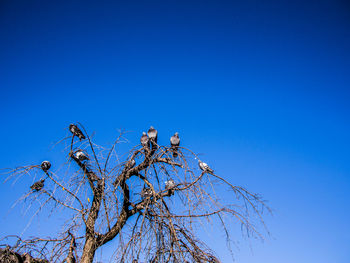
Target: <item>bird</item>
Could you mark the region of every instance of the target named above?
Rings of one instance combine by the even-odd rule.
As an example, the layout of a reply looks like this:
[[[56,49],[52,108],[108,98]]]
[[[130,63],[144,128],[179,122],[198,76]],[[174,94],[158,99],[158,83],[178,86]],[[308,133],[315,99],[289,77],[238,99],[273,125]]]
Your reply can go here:
[[[130,166],[131,168],[135,166],[136,164],[136,162],[133,158],[130,162]]]
[[[48,161],[43,161],[41,164],[41,169],[45,172],[46,172],[50,169],[51,165],[52,164]]]
[[[151,125],[147,133],[149,138],[151,138],[149,139],[155,143],[157,143],[157,139],[158,131],[152,126]]]
[[[76,158],[80,161],[81,161],[81,162],[85,160],[89,160],[88,156],[81,150],[80,149],[76,151],[75,154]]]
[[[45,179],[43,179],[41,180],[36,182],[31,186],[30,187],[33,191],[37,191],[36,192],[41,190],[44,186]]]
[[[150,146],[150,142],[149,138],[146,133],[147,132],[143,132],[140,140],[141,144],[144,148],[149,148]]]
[[[172,179],[169,180],[165,182],[166,188],[167,189],[173,188],[175,185],[175,181]]]
[[[151,154],[153,154],[156,150],[158,147],[157,145],[158,131],[152,126],[151,125],[147,133],[147,134],[151,142],[152,148]]]
[[[81,142],[82,139],[86,139],[85,135],[83,133],[78,127],[78,126],[74,124],[70,124],[69,127],[69,129],[73,135],[73,136],[77,136]]]
[[[168,191],[169,195],[173,195],[174,193],[174,189],[173,189],[175,186],[175,181],[171,179],[165,182],[165,186]]]
[[[180,140],[178,132],[177,132],[170,138],[171,148],[171,149],[173,153],[173,157],[176,158],[178,156],[178,152],[177,151],[180,144]]]
[[[199,160],[198,163],[199,167],[202,171],[207,172],[211,174],[215,173],[214,172],[209,166],[208,164],[203,162]]]
[[[127,169],[131,169],[132,168],[136,165],[136,161],[133,159],[132,159],[128,161],[126,165]]]
[[[141,192],[141,197],[143,198],[147,198],[152,196],[153,194],[152,189],[150,188],[143,188]]]

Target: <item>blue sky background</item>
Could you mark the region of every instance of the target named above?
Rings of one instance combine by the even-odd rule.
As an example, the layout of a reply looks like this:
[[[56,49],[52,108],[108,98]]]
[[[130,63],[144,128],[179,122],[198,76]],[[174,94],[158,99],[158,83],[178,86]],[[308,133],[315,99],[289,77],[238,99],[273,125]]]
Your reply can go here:
[[[0,112],[1,128],[0,167],[13,167],[23,164],[31,164],[55,157],[50,148],[52,144],[68,134],[66,127],[71,122],[80,121],[91,131],[96,131],[96,140],[102,144],[112,142],[120,128],[132,131],[129,136],[131,145],[138,143],[140,133],[153,124],[159,131],[161,141],[166,142],[174,130],[180,133],[183,145],[205,155],[205,159],[218,173],[232,182],[262,194],[274,210],[274,216],[265,218],[272,234],[264,243],[253,241],[240,241],[239,248],[234,250],[236,262],[303,263],[346,263],[350,262],[350,161],[349,85],[350,81],[350,4],[344,1],[145,1],[33,1],[2,0],[0,4]],[[18,211],[8,211],[14,200],[27,190],[29,185],[21,183],[15,187],[10,184],[0,184],[1,209],[0,224],[0,235],[21,233],[26,224]],[[219,234],[213,245],[224,262],[231,262],[228,252],[223,248],[224,240]],[[48,222],[41,218],[38,225],[29,229],[25,235],[36,233],[47,234]]]

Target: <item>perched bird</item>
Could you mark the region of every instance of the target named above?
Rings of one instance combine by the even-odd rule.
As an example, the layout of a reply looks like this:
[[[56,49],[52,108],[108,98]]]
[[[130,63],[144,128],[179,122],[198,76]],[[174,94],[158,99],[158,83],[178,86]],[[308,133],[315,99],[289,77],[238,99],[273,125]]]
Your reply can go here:
[[[88,156],[81,150],[80,149],[76,151],[75,154],[76,158],[81,161],[81,162],[85,160],[89,160]]]
[[[180,144],[180,140],[178,132],[177,132],[170,138],[171,148],[171,149],[173,153],[173,157],[176,158],[178,155],[177,151]]]
[[[136,162],[133,158],[130,162],[130,164],[131,168],[135,166],[136,164]]]
[[[147,134],[151,141],[154,141],[152,142],[157,143],[157,137],[158,131],[152,126],[151,125],[147,133]]]
[[[143,132],[140,140],[141,141],[141,145],[145,148],[149,148],[150,146],[150,142],[149,138],[145,132]]]
[[[131,169],[132,168],[136,165],[136,161],[134,159],[130,159],[132,160],[129,160],[125,166],[127,169]]]
[[[143,198],[147,198],[152,196],[153,194],[152,189],[150,188],[143,188],[141,192],[141,197]]]
[[[165,186],[168,191],[169,195],[173,195],[174,193],[174,189],[173,189],[175,186],[175,181],[171,179],[165,182]]]
[[[45,179],[43,179],[41,180],[36,182],[31,186],[29,187],[34,191],[40,191],[44,186]]]
[[[207,172],[211,174],[215,173],[214,172],[209,166],[209,165],[203,162],[202,163],[199,159],[198,164],[199,166],[202,171]]]
[[[70,124],[69,129],[73,135],[73,136],[77,136],[81,142],[82,139],[86,139],[85,135],[83,133],[77,126],[77,125],[74,124]]]
[[[41,164],[41,169],[45,172],[46,172],[50,169],[51,165],[52,164],[48,161],[43,161]]]
[[[157,143],[157,139],[158,131],[152,126],[151,126],[148,131],[147,134],[151,142],[152,148],[151,154],[153,154],[156,150],[158,147]]]
[[[172,179],[171,179],[165,182],[166,188],[167,189],[169,189],[175,187],[175,181]]]

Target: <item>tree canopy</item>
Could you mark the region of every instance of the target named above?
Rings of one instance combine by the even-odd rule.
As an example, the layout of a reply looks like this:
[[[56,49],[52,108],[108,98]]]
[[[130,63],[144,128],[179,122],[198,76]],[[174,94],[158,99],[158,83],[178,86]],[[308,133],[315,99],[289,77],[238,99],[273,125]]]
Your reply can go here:
[[[19,181],[21,176],[32,176],[38,179],[19,200],[33,205],[38,215],[45,208],[54,214],[67,209],[67,218],[62,224],[62,230],[53,237],[35,237],[25,240],[18,236],[4,237],[9,243],[13,240],[10,249],[18,254],[29,253],[34,257],[53,262],[93,262],[96,250],[115,239],[117,244],[111,260],[115,262],[221,262],[217,256],[198,235],[205,224],[216,224],[220,226],[227,239],[229,251],[231,239],[228,224],[238,224],[247,235],[264,238],[257,225],[265,225],[262,215],[265,208],[269,209],[259,195],[250,192],[244,188],[233,184],[219,175],[203,160],[196,153],[180,144],[180,137],[178,133],[167,135],[170,140],[168,145],[158,145],[158,131],[152,127],[140,137],[140,144],[132,147],[126,155],[118,155],[116,149],[124,139],[125,133],[121,132],[113,144],[108,148],[100,146],[94,142],[93,138],[81,124],[73,124],[68,127],[72,134],[59,143],[64,146],[63,152],[64,162],[60,164],[53,160],[9,170],[9,179],[14,178]],[[228,199],[223,193],[227,191],[231,192]],[[212,159],[209,164],[216,164]]]

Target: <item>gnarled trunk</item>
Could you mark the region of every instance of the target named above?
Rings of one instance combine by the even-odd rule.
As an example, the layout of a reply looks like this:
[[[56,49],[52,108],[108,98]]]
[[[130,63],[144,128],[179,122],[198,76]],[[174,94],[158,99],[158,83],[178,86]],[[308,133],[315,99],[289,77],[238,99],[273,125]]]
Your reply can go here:
[[[93,238],[87,238],[84,247],[82,257],[80,262],[83,263],[92,263],[93,261],[95,252],[97,248],[96,245],[96,240]]]

